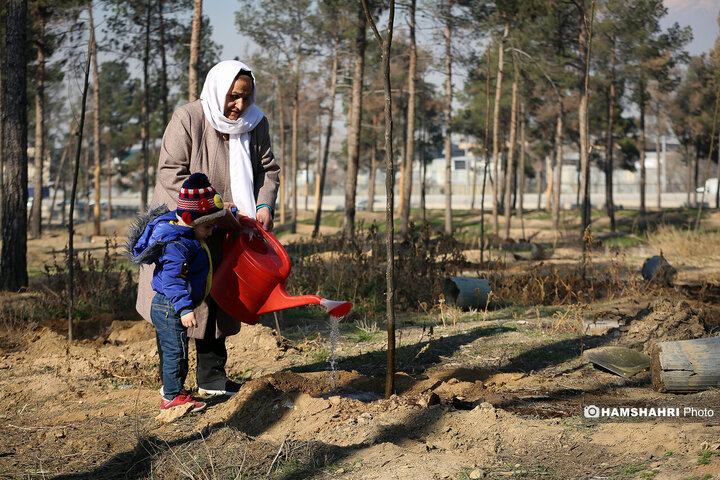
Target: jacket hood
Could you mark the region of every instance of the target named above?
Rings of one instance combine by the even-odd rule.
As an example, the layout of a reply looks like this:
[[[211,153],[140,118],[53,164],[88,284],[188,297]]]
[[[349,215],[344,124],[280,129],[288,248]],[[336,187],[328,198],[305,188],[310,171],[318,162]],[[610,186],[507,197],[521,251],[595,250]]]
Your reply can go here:
[[[176,220],[176,211],[170,211],[166,205],[162,205],[138,216],[133,224],[128,229],[128,240],[125,246],[125,254],[131,263],[137,265],[154,263],[159,257],[166,244],[192,232],[191,228],[172,225],[168,222]]]

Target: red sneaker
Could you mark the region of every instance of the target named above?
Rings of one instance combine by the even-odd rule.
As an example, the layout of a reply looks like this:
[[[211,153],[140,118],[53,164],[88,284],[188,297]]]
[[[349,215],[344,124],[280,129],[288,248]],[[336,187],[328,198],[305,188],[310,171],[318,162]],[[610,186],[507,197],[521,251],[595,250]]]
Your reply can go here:
[[[181,391],[173,400],[167,400],[164,398],[161,399],[161,410],[166,410],[173,407],[190,403],[193,404],[192,412],[197,412],[202,410],[206,407],[206,403],[195,399],[190,395],[186,392]]]

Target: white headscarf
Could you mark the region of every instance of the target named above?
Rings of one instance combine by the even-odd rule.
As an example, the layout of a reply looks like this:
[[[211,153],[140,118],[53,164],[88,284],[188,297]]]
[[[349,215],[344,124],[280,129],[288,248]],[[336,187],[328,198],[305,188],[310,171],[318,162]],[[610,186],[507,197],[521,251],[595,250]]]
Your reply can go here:
[[[256,205],[254,193],[253,168],[250,153],[250,132],[257,126],[265,115],[255,104],[255,78],[249,67],[241,62],[232,60],[219,62],[208,73],[200,97],[205,117],[215,130],[229,135],[229,160],[230,182],[233,201],[241,212],[255,219]],[[224,108],[226,96],[241,68],[251,72],[253,84],[253,90],[249,106],[238,120],[230,120],[224,114]]]

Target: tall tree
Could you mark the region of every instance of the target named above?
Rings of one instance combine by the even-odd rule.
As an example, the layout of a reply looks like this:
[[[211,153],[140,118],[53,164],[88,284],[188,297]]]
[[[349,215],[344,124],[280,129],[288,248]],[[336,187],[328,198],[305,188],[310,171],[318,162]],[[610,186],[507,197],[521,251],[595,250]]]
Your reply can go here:
[[[45,92],[46,42],[46,25],[51,10],[39,2],[34,2],[31,9],[33,21],[36,27],[35,46],[37,59],[35,107],[35,143],[34,164],[35,170],[33,182],[34,188],[30,225],[30,238],[39,238],[41,234],[41,228],[43,177],[46,150],[45,143]]]
[[[236,17],[236,25],[240,31],[249,34],[262,48],[275,50],[283,56],[287,65],[291,66],[292,124],[291,154],[292,168],[291,181],[293,186],[292,191],[291,232],[296,232],[297,216],[297,187],[300,99],[301,77],[305,57],[309,55],[309,19],[315,14],[312,2],[308,0],[263,0],[259,1],[240,0],[241,10]],[[262,22],[247,21],[246,18],[264,18]]]
[[[445,94],[446,98],[445,117],[445,142],[444,146],[445,166],[445,206],[444,221],[445,233],[450,236],[453,232],[452,215],[452,141],[451,137],[452,133],[451,123],[452,109],[452,6],[455,0],[445,0],[445,7],[444,11],[445,15],[445,54],[444,58],[445,62]]]
[[[91,37],[92,43],[91,47],[92,51],[93,79],[93,114],[93,139],[94,169],[94,182],[95,198],[93,216],[94,220],[93,225],[93,235],[100,235],[101,219],[100,203],[101,193],[101,174],[100,151],[100,113],[99,90],[99,77],[97,55],[97,46],[96,37],[93,33]],[[95,27],[93,17],[93,6],[91,1],[88,5],[89,22],[91,30],[95,31]]]
[[[354,69],[352,78],[351,103],[348,119],[348,152],[347,173],[345,189],[345,209],[343,231],[346,238],[353,238],[355,234],[355,203],[360,151],[360,136],[362,113],[362,102],[365,53],[367,42],[366,38],[367,18],[361,5],[357,12],[356,34],[353,55]]]
[[[403,237],[407,237],[409,230],[413,175],[413,167],[415,156],[415,110],[416,96],[415,92],[417,71],[417,50],[415,28],[416,0],[410,0],[408,16],[409,34],[409,63],[408,86],[407,126],[406,149],[404,162],[405,164],[404,187],[402,192],[401,233]]]
[[[0,256],[0,289],[7,291],[16,291],[28,285],[27,262],[26,255],[27,247],[27,123],[26,25],[27,19],[27,0],[7,0],[6,33],[3,91],[2,107],[4,172],[2,178],[3,187],[2,196],[2,246]]]
[[[192,102],[198,98],[198,69],[200,45],[202,10],[202,0],[194,0],[193,17],[191,34],[189,66],[188,83],[188,101]]]
[[[393,130],[392,109],[392,92],[390,78],[390,57],[394,18],[394,0],[390,0],[387,32],[383,40],[377,29],[373,18],[367,6],[367,0],[362,0],[364,12],[377,40],[382,46],[385,105],[385,152],[386,174],[386,249],[387,253],[386,272],[386,318],[388,338],[388,347],[385,397],[389,398],[394,392],[395,360],[395,327],[394,304],[394,246],[393,195],[394,187],[392,134]]]
[[[511,203],[510,199],[511,195],[513,180],[513,173],[515,170],[515,154],[516,148],[518,95],[519,71],[519,62],[517,58],[517,54],[513,54],[513,77],[511,99],[511,113],[509,141],[507,159],[507,166],[505,176],[505,197],[504,204],[505,226],[505,238],[510,238],[511,214]]]

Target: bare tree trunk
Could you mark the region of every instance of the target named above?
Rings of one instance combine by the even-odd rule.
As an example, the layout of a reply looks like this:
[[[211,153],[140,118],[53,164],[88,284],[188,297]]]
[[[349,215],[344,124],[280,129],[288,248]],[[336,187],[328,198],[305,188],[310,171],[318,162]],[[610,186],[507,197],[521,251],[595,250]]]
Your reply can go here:
[[[7,291],[17,291],[28,285],[27,264],[26,254],[27,250],[27,117],[26,32],[27,0],[8,0],[6,6],[6,37],[4,70],[2,119],[3,125],[3,143],[4,167],[2,201],[2,244],[0,258],[0,289]]]
[[[285,224],[286,220],[287,191],[286,184],[286,153],[285,130],[284,97],[280,83],[278,80],[278,101],[280,129],[280,160],[281,164],[280,173],[280,222]]]
[[[84,182],[84,194],[85,198],[84,219],[86,223],[90,223],[90,172],[89,165],[90,167],[90,162],[89,158],[90,152],[89,140],[86,140],[83,160]]]
[[[373,213],[374,209],[375,193],[376,174],[378,166],[377,153],[377,132],[379,128],[379,122],[377,114],[373,112],[372,119],[371,148],[371,163],[369,175],[368,196],[368,211]]]
[[[417,52],[415,32],[415,20],[416,0],[410,0],[409,20],[410,50],[408,82],[407,133],[406,142],[405,173],[403,178],[407,178],[402,192],[403,204],[401,215],[401,234],[405,239],[409,232],[410,215],[413,177],[413,166],[415,154],[415,93],[417,69]]]
[[[608,111],[607,140],[605,176],[606,212],[610,220],[610,228],[613,233],[616,231],[616,226],[614,208],[613,193],[614,145],[614,122],[616,94],[615,86],[616,78],[615,79],[616,66],[615,45],[616,37],[613,32],[611,43],[611,71],[609,93]]]
[[[94,157],[94,175],[95,201],[93,215],[94,215],[93,234],[97,236],[100,235],[101,225],[101,212],[100,208],[101,190],[101,173],[100,150],[100,121],[99,82],[99,76],[97,56],[97,45],[95,39],[95,35],[93,35],[92,53],[93,73],[93,102],[94,106],[93,127],[93,135],[94,145],[93,149]],[[94,31],[94,24],[92,12],[92,2],[88,4],[88,11],[90,24],[90,28]]]
[[[553,190],[552,219],[553,230],[557,236],[559,232],[559,216],[561,196],[562,171],[563,153],[563,109],[562,100],[558,98],[558,112],[556,120],[556,134],[555,138],[556,156],[556,161]]]
[[[480,224],[481,229],[480,236],[480,264],[484,265],[485,235],[485,197],[487,182],[487,178],[489,162],[488,146],[489,142],[489,123],[490,101],[490,89],[491,45],[491,38],[488,42],[486,53],[486,68],[487,72],[486,76],[485,95],[486,99],[485,106],[485,123],[484,128],[483,151],[484,160],[483,173],[483,180],[481,194],[481,217]]]
[[[37,68],[35,114],[35,149],[34,164],[35,168],[34,177],[34,192],[31,212],[30,233],[31,238],[40,238],[41,235],[43,175],[43,170],[45,158],[45,113],[44,109],[45,103],[44,93],[45,69],[44,41],[45,29],[45,17],[42,12],[38,12],[38,17]]]
[[[513,54],[513,78],[511,98],[511,113],[509,142],[506,171],[505,176],[505,199],[504,204],[505,226],[505,238],[510,238],[511,216],[511,198],[513,174],[515,167],[515,158],[517,127],[517,97],[519,73],[519,68],[517,60]]]
[[[392,110],[392,98],[390,78],[390,57],[394,15],[394,0],[390,1],[387,33],[384,42],[380,36],[367,6],[366,0],[362,0],[364,11],[376,37],[382,48],[383,71],[385,99],[384,105],[385,121],[385,149],[386,171],[386,221],[387,225],[386,238],[387,261],[386,266],[386,317],[388,341],[387,368],[385,391],[385,397],[390,398],[394,393],[395,359],[395,324],[394,301],[394,242],[393,200],[394,192],[393,155],[392,134],[393,129]]]
[[[452,218],[452,142],[451,136],[452,132],[451,126],[452,104],[452,67],[451,44],[451,11],[453,0],[446,0],[445,47],[445,70],[446,74],[445,87],[446,100],[445,107],[445,143],[444,147],[445,161],[445,212],[444,216],[445,232],[448,235],[452,235],[453,231]]]
[[[592,40],[592,26],[594,18],[595,3],[593,1],[590,19],[588,23],[584,8],[580,12],[580,18],[579,25],[580,29],[579,48],[581,68],[580,85],[581,94],[578,111],[579,119],[581,178],[580,190],[582,195],[582,233],[591,224],[590,181],[590,164],[588,146],[589,142],[588,133],[588,124],[589,78],[590,59]]]
[[[168,124],[169,118],[168,91],[167,79],[168,75],[165,42],[165,34],[163,8],[165,0],[158,0],[158,28],[159,38],[158,47],[160,52],[161,68],[161,77],[160,75],[161,86],[162,124],[163,128]],[[191,34],[191,44],[192,42],[192,32]]]
[[[191,36],[188,80],[188,99],[190,103],[198,98],[198,79],[199,55],[202,21],[202,12],[203,0],[194,0],[194,6]]]
[[[296,233],[298,204],[297,203],[298,196],[297,187],[298,163],[299,109],[299,94],[300,56],[300,52],[298,48],[295,60],[295,72],[293,82],[293,103],[292,124],[291,157],[292,167],[291,165],[292,199],[292,204],[290,224],[290,229],[291,233]]]
[[[639,104],[640,114],[640,189],[640,214],[645,216],[646,210],[646,203],[645,199],[646,189],[646,172],[645,157],[646,143],[645,120],[645,109],[646,105],[645,96],[645,90],[644,79],[642,79],[640,86],[640,100]]]
[[[520,150],[519,173],[519,200],[518,217],[521,224],[522,234],[522,238],[526,238],[524,228],[523,207],[525,183],[525,112],[524,103],[520,103]]]
[[[661,207],[661,194],[662,190],[661,181],[661,169],[660,146],[660,131],[659,124],[656,124],[656,134],[655,138],[656,142],[656,160],[657,174],[656,178],[657,182],[657,207],[660,211]]]
[[[106,152],[107,184],[107,220],[110,220],[112,217],[112,161],[110,149],[106,148],[105,154]]]
[[[499,145],[498,141],[499,127],[500,106],[502,91],[502,81],[504,65],[503,63],[504,53],[504,45],[509,32],[509,21],[505,17],[505,25],[502,38],[499,44],[498,59],[498,69],[496,83],[495,99],[493,119],[493,212],[493,224],[495,234],[499,234],[498,204],[499,202],[498,194],[499,172],[498,164],[499,158]]]
[[[345,206],[343,231],[346,238],[353,238],[355,233],[355,204],[357,184],[357,178],[359,162],[360,135],[362,111],[362,88],[364,69],[364,61],[366,45],[366,31],[367,19],[364,11],[361,7],[358,13],[354,55],[355,59],[355,66],[352,83],[352,100],[348,133],[348,161],[345,196]]]
[[[333,128],[335,100],[337,84],[338,54],[339,37],[334,37],[332,68],[330,86],[330,101],[328,115],[328,123],[326,132],[325,143],[321,167],[318,173],[319,176],[315,216],[315,222],[312,236],[316,237],[319,232],[320,222],[321,218],[322,204],[329,151]]]
[[[143,165],[141,188],[141,211],[146,211],[148,207],[149,173],[149,107],[149,79],[150,45],[150,31],[151,11],[149,0],[146,4],[145,35],[143,61],[143,88],[144,90],[141,115],[142,119],[142,167]]]

